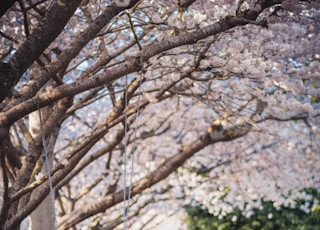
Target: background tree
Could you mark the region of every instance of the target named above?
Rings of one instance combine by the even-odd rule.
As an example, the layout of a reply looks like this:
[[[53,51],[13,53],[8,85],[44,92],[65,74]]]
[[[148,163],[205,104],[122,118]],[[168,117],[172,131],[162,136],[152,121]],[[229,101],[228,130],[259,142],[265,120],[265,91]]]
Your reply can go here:
[[[243,209],[245,201],[265,197],[281,203],[290,202],[290,198],[283,198],[282,194],[290,193],[295,194],[303,187],[319,187],[319,164],[314,163],[319,156],[319,62],[320,58],[319,19],[319,3],[315,1],[241,1],[128,1],[60,0],[54,1],[20,0],[1,17],[0,114],[0,146],[2,177],[2,203],[0,223],[3,229],[18,228],[22,220],[31,214],[32,227],[42,229],[54,228],[56,215],[60,230],[74,227],[78,224],[112,229],[123,222],[122,215],[129,219],[128,226],[142,228],[154,218],[150,213],[155,204],[174,206],[202,204],[213,214],[231,212],[233,204]],[[55,191],[57,214],[53,216],[53,207],[48,196],[50,189],[45,164],[46,154],[51,168],[51,176]],[[133,197],[130,211],[124,214],[122,200]],[[218,199],[225,194],[225,189],[230,189],[228,197],[230,205],[221,204]],[[48,218],[43,224],[39,217],[43,210],[52,210],[44,215]],[[148,221],[134,221],[136,217],[147,213]]]

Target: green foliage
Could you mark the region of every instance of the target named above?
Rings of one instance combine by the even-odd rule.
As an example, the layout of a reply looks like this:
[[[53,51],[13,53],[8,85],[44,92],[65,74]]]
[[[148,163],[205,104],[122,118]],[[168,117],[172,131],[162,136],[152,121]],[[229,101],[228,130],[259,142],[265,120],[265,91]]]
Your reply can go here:
[[[320,98],[318,98],[312,97],[311,99],[311,103],[319,103],[320,102]]]
[[[295,200],[295,207],[289,207],[281,206],[276,208],[272,201],[261,201],[262,209],[253,209],[254,214],[249,217],[245,217],[240,209],[234,208],[232,212],[221,218],[211,215],[208,210],[202,207],[186,207],[188,230],[272,230],[276,229],[295,230],[320,230],[320,193],[315,189],[309,188],[302,191],[311,196],[311,199],[304,200],[300,199]],[[309,213],[302,210],[302,206],[306,208],[306,210],[310,210]]]

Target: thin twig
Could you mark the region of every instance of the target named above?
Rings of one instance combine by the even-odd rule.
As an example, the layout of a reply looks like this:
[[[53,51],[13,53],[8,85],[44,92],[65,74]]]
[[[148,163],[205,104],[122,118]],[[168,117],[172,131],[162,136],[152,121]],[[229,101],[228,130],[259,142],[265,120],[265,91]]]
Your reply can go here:
[[[131,17],[129,13],[127,11],[126,14],[129,20],[131,30],[132,30],[134,37],[138,46],[140,51],[142,50],[142,47],[138,39],[138,37],[135,31],[133,22]]]

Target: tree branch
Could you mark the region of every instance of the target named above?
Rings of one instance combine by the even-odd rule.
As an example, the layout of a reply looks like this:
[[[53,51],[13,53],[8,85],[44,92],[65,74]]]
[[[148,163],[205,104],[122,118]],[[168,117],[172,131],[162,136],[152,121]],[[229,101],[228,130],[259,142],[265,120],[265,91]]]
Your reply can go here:
[[[17,0],[0,0],[0,6],[1,4],[0,11],[0,18],[5,14],[8,9],[10,9]]]
[[[4,114],[0,114],[0,127],[8,127],[16,121],[31,112],[37,110],[37,103],[41,107],[48,105],[66,96],[72,96],[85,91],[111,82],[121,77],[141,69],[141,60],[145,61],[158,54],[163,52],[183,45],[192,44],[207,37],[223,32],[233,27],[247,24],[251,22],[241,17],[226,17],[226,18],[212,25],[200,29],[198,33],[187,33],[161,41],[144,48],[141,53],[134,57],[128,58],[127,61],[107,70],[105,76],[95,76],[88,78],[79,80],[73,83],[62,85],[28,100],[27,100],[5,112]],[[2,134],[0,131],[0,138]]]
[[[202,149],[211,144],[223,141],[227,141],[235,139],[245,135],[250,131],[250,126],[246,124],[240,127],[235,127],[227,130],[232,130],[233,135],[231,136],[227,134],[230,133],[225,130],[217,131],[212,133],[208,131],[201,136],[196,140],[191,143],[190,145],[184,146],[181,152],[176,153],[175,155],[168,159],[146,177],[143,178],[133,185],[131,193],[131,197],[141,193],[141,192],[150,187],[169,176],[172,173],[178,168],[184,164],[184,162]],[[89,217],[105,211],[107,209],[123,201],[123,190],[122,190],[110,195],[95,203],[86,205],[81,207],[81,210],[75,210],[63,217],[59,225],[59,229],[66,229],[75,225],[80,222]],[[130,189],[127,186],[126,190]]]
[[[28,38],[19,48],[14,54],[12,58],[9,61],[8,65],[13,73],[9,75],[5,74],[0,71],[0,76],[3,80],[9,83],[5,86],[0,88],[0,91],[5,93],[1,93],[0,102],[6,97],[8,93],[14,86],[19,80],[22,75],[31,65],[43,52],[50,44],[58,36],[65,26],[73,14],[76,9],[80,4],[81,0],[59,0],[45,16],[41,21],[38,27],[33,30],[32,34]]]

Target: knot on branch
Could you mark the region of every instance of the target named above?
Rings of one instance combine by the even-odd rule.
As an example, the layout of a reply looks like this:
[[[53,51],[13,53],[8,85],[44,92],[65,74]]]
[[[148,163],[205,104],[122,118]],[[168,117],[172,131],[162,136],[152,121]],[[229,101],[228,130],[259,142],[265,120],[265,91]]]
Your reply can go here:
[[[135,56],[134,65],[135,65],[137,69],[144,71],[144,58],[142,53],[140,52]]]
[[[142,68],[143,62],[143,58],[141,53],[139,53],[135,58],[135,63],[137,66],[141,66]]]
[[[220,118],[221,119],[214,120],[211,124],[207,131],[207,132],[210,137],[211,141],[215,142],[224,141],[229,141],[234,139],[238,137],[240,137],[244,135],[250,130],[250,126],[247,124],[235,126],[228,128],[223,128],[222,121],[224,121]]]
[[[223,130],[223,127],[220,119],[218,119],[213,121],[212,121],[211,125],[208,129],[208,133],[211,134],[218,131],[219,132]]]

